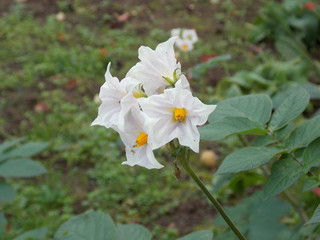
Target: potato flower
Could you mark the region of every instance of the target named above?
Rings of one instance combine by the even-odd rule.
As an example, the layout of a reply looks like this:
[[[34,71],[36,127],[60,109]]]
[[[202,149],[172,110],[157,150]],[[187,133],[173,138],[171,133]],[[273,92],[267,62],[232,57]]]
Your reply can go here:
[[[174,87],[175,83],[181,74],[181,65],[177,61],[174,54],[174,50],[173,46],[177,37],[173,37],[165,42],[161,43],[157,46],[155,51],[148,47],[142,46],[139,49],[139,54],[138,56],[140,60],[137,64],[130,69],[126,76],[127,77],[131,77],[139,80],[143,84],[143,88],[148,96],[155,94],[163,93],[164,89],[170,87]],[[185,85],[189,85],[186,82]]]
[[[205,124],[210,113],[214,111],[217,105],[205,105],[197,98],[192,96],[190,91],[183,88],[181,80],[177,81],[175,88],[165,90],[163,94],[151,96],[152,97],[137,99],[144,113],[155,120],[153,127],[154,131],[150,133],[150,138],[153,144],[153,149],[156,149],[162,146],[176,138],[178,138],[180,144],[191,148],[195,152],[199,152],[199,147],[200,135],[197,126]]]
[[[148,137],[150,133],[154,130],[153,125],[153,121],[143,112],[139,108],[133,107],[128,114],[126,119],[128,124],[125,125],[124,131],[118,130],[118,132],[124,144],[125,144],[127,161],[121,163],[132,166],[137,165],[142,166],[149,169],[156,168],[160,168],[164,167],[155,159],[153,152],[153,147],[149,137]]]
[[[176,43],[176,45],[181,51],[186,52],[193,50],[193,44],[197,42],[198,41],[198,37],[196,32],[195,29],[184,29],[176,28],[171,30],[171,36],[174,37],[178,37],[178,38],[175,43]]]

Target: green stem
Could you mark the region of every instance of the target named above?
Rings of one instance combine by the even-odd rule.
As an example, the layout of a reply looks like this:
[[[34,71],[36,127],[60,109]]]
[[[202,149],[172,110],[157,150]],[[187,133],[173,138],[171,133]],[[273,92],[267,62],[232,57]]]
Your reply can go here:
[[[234,233],[238,238],[240,240],[247,240],[245,236],[240,232],[235,224],[228,215],[217,200],[214,198],[202,182],[192,169],[189,164],[188,161],[189,150],[187,150],[187,154],[184,148],[184,154],[180,155],[178,158],[181,164],[185,170],[192,178],[198,186],[218,211],[224,219]]]

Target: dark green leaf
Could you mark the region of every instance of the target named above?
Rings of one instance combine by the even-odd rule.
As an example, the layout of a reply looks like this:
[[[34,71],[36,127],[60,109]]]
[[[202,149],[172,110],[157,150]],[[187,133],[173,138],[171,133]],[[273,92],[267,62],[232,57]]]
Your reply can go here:
[[[264,193],[266,198],[276,195],[280,193],[288,188],[295,182],[299,179],[301,175],[305,174],[305,170],[290,156],[286,156],[284,157],[273,164],[270,177],[268,182],[265,186],[264,189]]]
[[[227,156],[222,163],[217,172],[217,174],[232,173],[248,170],[254,169],[268,162],[277,154],[282,152],[283,150],[278,148],[272,147],[246,147],[235,152]]]
[[[44,239],[48,231],[48,228],[44,227],[42,228],[41,228],[29,231],[13,239],[14,240],[40,240]]]
[[[7,226],[7,221],[4,214],[0,212],[0,234],[4,232],[5,230],[6,224]]]
[[[272,115],[269,125],[270,130],[275,131],[283,127],[289,122],[297,117],[302,113],[309,103],[310,97],[307,91],[302,88],[301,88],[297,91],[293,93],[289,96],[289,97],[285,99]]]
[[[294,149],[304,147],[320,136],[320,116],[316,116],[309,120],[308,120],[301,125],[297,128],[294,131],[290,136],[287,141],[287,143],[291,149]]]
[[[47,172],[45,168],[39,163],[30,159],[12,159],[14,160],[9,160],[5,162],[0,164],[0,176],[3,177],[31,177],[43,174]]]
[[[24,138],[17,138],[19,139],[15,139],[10,141],[6,141],[0,144],[0,153],[3,152],[9,148],[22,141],[26,139]]]
[[[29,157],[34,155],[40,152],[45,149],[48,145],[48,143],[42,142],[38,143],[27,143],[14,148],[7,153],[7,158],[18,157]]]
[[[313,167],[318,166],[320,165],[320,138],[314,141],[309,145],[308,145],[304,151],[303,156],[303,164],[309,165],[309,168]]]
[[[183,237],[176,239],[179,240],[213,240],[213,233],[211,231],[204,230],[200,231],[194,232]]]
[[[10,185],[4,182],[0,182],[0,202],[1,202],[13,201],[14,200],[16,196],[16,192],[14,188]]]
[[[222,120],[226,117],[243,117],[248,119],[254,122],[258,122],[264,125],[270,118],[271,113],[272,109],[272,102],[269,96],[261,94],[254,94],[252,95],[242,96],[229,99],[219,102],[216,109],[209,117],[209,122],[213,124]]]
[[[320,223],[320,204],[319,204],[314,213],[312,217],[306,224]]]
[[[91,210],[82,215],[78,216],[72,218],[61,226],[55,234],[55,240],[94,240],[98,239],[109,240],[115,240],[115,236],[116,228],[110,216],[100,212],[95,212]]]
[[[265,136],[261,136],[257,138],[252,142],[252,146],[265,146],[273,143],[276,142],[272,136],[268,135],[263,135]]]
[[[311,178],[310,178],[303,183],[303,192],[308,191],[319,186],[320,185],[320,181],[315,177]]]
[[[254,135],[255,134],[259,135],[264,134],[268,132],[263,126],[261,123],[252,121],[249,119],[245,117],[225,117],[224,119],[218,122],[216,122],[212,124],[208,124],[207,126],[200,128],[201,139],[204,140],[209,140],[213,141],[215,140],[219,140],[231,135],[238,134],[250,134]]]
[[[147,229],[140,225],[136,224],[131,224],[125,225],[119,224],[116,230],[116,240],[129,240],[127,239],[134,240],[151,240],[151,235],[149,231]]]

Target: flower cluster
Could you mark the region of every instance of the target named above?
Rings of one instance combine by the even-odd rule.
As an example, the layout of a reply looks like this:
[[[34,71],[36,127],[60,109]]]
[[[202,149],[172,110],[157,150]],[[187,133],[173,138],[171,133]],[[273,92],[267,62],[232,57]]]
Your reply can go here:
[[[139,56],[140,61],[130,69],[125,78],[120,81],[110,73],[110,64],[108,65],[105,77],[105,81],[100,90],[99,97],[102,103],[99,107],[97,118],[93,121],[92,125],[99,125],[116,130],[119,134],[126,147],[126,153],[127,161],[122,163],[132,166],[139,165],[148,168],[159,168],[163,167],[154,157],[153,150],[161,147],[177,137],[179,144],[191,148],[194,152],[199,152],[199,142],[200,138],[197,126],[205,124],[210,113],[214,111],[216,105],[205,105],[197,98],[192,96],[189,83],[184,74],[182,74],[180,65],[177,61],[174,54],[174,44],[177,38],[173,37],[165,42],[161,43],[153,50],[148,47],[142,46],[139,49]]]
[[[178,39],[176,41],[176,45],[181,51],[186,52],[193,50],[193,44],[198,41],[198,37],[196,31],[193,29],[183,29],[177,28],[171,30],[171,37],[178,37]]]

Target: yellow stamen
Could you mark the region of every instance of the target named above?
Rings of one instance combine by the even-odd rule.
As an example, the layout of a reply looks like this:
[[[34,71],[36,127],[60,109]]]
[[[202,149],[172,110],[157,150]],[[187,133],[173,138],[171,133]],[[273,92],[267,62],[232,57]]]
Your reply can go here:
[[[139,136],[137,137],[136,141],[136,145],[133,146],[135,147],[139,147],[144,145],[147,144],[148,136],[146,133],[142,132],[141,132]]]
[[[183,108],[175,108],[174,113],[174,118],[175,120],[180,122],[184,121],[184,120],[186,116],[186,110]]]
[[[181,47],[183,51],[184,51],[188,50],[188,46],[185,44],[184,43]]]

